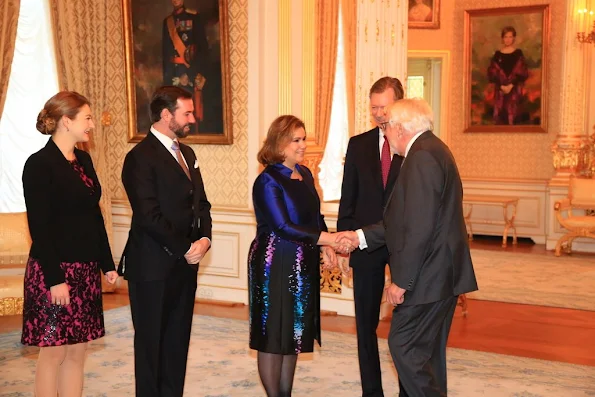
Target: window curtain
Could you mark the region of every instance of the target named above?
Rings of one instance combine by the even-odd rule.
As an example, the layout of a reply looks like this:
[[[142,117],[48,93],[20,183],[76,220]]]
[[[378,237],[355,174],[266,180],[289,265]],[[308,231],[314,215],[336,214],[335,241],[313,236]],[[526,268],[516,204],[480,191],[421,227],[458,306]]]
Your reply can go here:
[[[4,53],[0,58],[0,62],[3,66],[0,78],[4,87],[0,97],[4,104],[3,112],[0,119],[0,212],[8,213],[26,211],[22,185],[22,173],[24,164],[28,157],[46,144],[48,138],[37,131],[35,126],[38,113],[48,99],[58,91],[55,57],[50,20],[49,0],[21,0],[18,15],[18,23],[4,23],[11,19],[6,17],[7,6],[16,2],[9,0],[0,0],[0,12],[4,12],[0,25],[0,31],[5,32],[9,25],[16,29],[14,42],[10,56]],[[0,44],[6,48],[7,42],[3,35]],[[12,58],[11,62],[6,58]]]
[[[316,94],[315,103],[315,126],[319,140],[318,144],[323,148],[326,146],[331,114],[333,95],[333,89],[335,81],[338,35],[339,0],[326,0],[324,1],[318,1],[316,5],[316,26],[317,32],[316,39],[316,49],[315,90]]]
[[[315,145],[306,153],[306,162],[314,174],[317,175],[327,142],[329,132],[335,79],[337,51],[338,27],[339,8],[340,0],[316,1],[315,15],[316,43],[315,52],[316,56],[315,65],[315,87],[314,110],[314,126],[316,138]],[[315,176],[317,190],[321,193],[319,181]]]
[[[339,21],[337,47],[337,57],[334,88],[330,123],[323,156],[320,166],[319,181],[324,201],[331,201],[340,199],[343,173],[343,161],[349,137],[354,135],[355,107],[355,98],[356,26],[357,4],[349,0],[340,0]]]
[[[324,201],[331,201],[340,199],[343,174],[343,161],[346,151],[349,138],[349,118],[347,100],[347,93],[345,55],[345,48],[342,34],[343,30],[342,18],[339,19],[339,27],[338,46],[335,79],[330,122],[328,135],[323,157],[320,166],[319,181]]]

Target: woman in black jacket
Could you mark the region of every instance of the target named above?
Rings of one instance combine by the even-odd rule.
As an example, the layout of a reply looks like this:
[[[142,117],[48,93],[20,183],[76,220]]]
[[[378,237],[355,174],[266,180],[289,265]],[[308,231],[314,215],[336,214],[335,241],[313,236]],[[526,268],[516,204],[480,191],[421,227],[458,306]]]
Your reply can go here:
[[[82,396],[84,358],[87,342],[105,335],[102,301],[100,268],[109,283],[114,283],[117,277],[99,204],[101,188],[89,154],[76,148],[77,143],[89,141],[89,133],[94,127],[88,99],[75,92],[62,91],[49,99],[38,116],[36,128],[43,134],[52,135],[46,146],[29,157],[23,170],[23,185],[32,245],[25,275],[22,344],[41,347],[37,364],[35,387],[35,396]]]

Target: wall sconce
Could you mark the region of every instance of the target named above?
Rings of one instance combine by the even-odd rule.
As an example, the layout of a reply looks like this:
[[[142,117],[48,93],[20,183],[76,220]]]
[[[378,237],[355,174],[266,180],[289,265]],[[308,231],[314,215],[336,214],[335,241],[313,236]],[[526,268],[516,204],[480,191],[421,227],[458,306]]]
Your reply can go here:
[[[577,40],[581,43],[595,43],[595,11],[584,8],[578,10],[578,24],[579,32],[577,32]]]

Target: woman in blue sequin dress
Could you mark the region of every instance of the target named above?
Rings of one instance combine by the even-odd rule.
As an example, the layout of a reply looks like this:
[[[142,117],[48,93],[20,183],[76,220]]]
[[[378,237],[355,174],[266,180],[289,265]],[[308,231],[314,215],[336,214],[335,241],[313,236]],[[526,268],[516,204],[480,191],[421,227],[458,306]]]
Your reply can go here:
[[[258,366],[260,378],[269,397],[290,396],[297,357],[300,352],[313,352],[315,339],[320,345],[320,256],[321,250],[325,266],[332,267],[336,265],[335,250],[343,252],[348,249],[335,244],[336,237],[329,233],[320,211],[320,203],[311,171],[298,163],[303,161],[306,147],[304,122],[293,116],[288,115],[277,118],[271,125],[264,144],[258,155],[258,161],[266,167],[256,179],[253,189],[253,201],[257,224],[257,234],[251,245],[248,259],[250,315],[250,348],[258,350]]]

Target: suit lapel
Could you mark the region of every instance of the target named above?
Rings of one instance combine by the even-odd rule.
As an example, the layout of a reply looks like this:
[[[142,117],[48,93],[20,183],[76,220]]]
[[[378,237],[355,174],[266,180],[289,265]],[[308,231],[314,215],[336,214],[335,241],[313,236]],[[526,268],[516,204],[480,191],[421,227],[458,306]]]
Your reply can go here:
[[[430,139],[435,136],[431,131],[427,131],[423,133],[422,133],[411,146],[409,151],[407,154],[408,157],[420,149],[421,142],[427,139]],[[403,159],[403,162],[405,162],[405,159]],[[403,164],[404,168],[405,164]]]
[[[187,178],[183,170],[178,162],[164,145],[150,131],[145,139],[148,139],[155,151],[157,156],[171,167],[175,169],[177,173],[178,172],[183,175]]]
[[[403,160],[403,159],[400,155],[394,154],[392,159],[391,166],[389,172],[387,184],[387,189],[390,189],[395,184],[399,174]]]
[[[388,198],[385,207],[384,212],[385,214],[389,207],[394,194],[397,187],[398,180],[401,180],[406,177],[406,169],[407,165],[406,158],[401,158],[403,159],[399,161],[398,159],[393,158],[393,162],[391,164],[391,173],[394,173],[393,177],[396,179],[392,188],[392,190]],[[426,131],[418,137],[416,141],[412,145],[406,156],[410,156],[418,150],[420,145],[421,141],[435,137],[431,131]],[[389,173],[389,182],[391,177]],[[396,169],[398,163],[398,169],[394,170]]]

